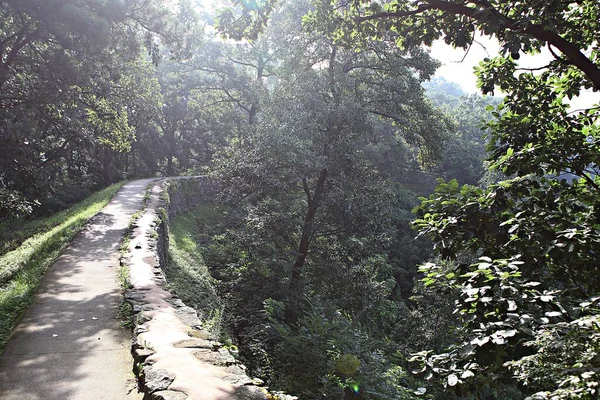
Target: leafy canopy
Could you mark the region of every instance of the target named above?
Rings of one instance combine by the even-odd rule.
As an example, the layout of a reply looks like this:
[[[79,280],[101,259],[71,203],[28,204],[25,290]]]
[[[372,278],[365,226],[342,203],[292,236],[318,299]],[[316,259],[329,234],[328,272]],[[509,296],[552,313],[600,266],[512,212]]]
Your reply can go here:
[[[576,111],[569,109],[568,101],[585,89],[600,90],[600,49],[597,33],[600,29],[599,10],[595,1],[538,1],[392,0],[379,2],[358,0],[333,0],[330,7],[319,8],[304,19],[306,24],[329,35],[336,43],[353,48],[367,48],[375,42],[411,49],[441,39],[453,46],[468,50],[477,31],[498,39],[502,48],[496,57],[483,60],[477,69],[478,83],[483,93],[503,92],[505,99],[493,112],[493,119],[487,124],[490,130],[488,156],[491,170],[504,174],[504,179],[486,187],[467,186],[460,188],[456,182],[442,183],[436,192],[417,209],[419,217],[414,226],[434,241],[440,260],[422,266],[426,284],[458,289],[456,308],[463,321],[456,345],[441,354],[422,353],[418,356],[425,364],[424,372],[444,375],[444,384],[460,393],[476,393],[482,382],[492,385],[500,379],[515,378],[524,391],[540,398],[568,398],[591,399],[597,397],[600,359],[594,340],[600,327],[597,305],[600,290],[596,258],[600,242],[600,177],[600,148],[599,106]],[[546,47],[554,57],[547,65],[535,70],[519,69],[518,60],[523,53],[536,54]],[[251,9],[247,13],[256,22],[248,29],[255,29],[265,22],[268,7],[261,13]],[[221,30],[226,33],[229,28],[225,23]]]

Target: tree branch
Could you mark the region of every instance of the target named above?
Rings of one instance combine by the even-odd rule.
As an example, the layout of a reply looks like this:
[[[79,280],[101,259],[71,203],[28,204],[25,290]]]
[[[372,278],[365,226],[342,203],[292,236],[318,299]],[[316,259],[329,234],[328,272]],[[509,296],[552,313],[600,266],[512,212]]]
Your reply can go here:
[[[411,11],[384,12],[356,18],[357,23],[371,20],[395,18],[395,19],[418,15],[426,11],[435,10],[447,12],[456,15],[465,16],[481,24],[485,23],[481,11],[484,9],[491,11],[504,28],[522,34],[529,35],[558,49],[564,54],[570,63],[580,69],[590,80],[596,89],[600,90],[600,68],[595,65],[588,57],[584,55],[577,45],[573,44],[556,33],[545,29],[541,26],[536,24],[530,23],[523,24],[523,21],[518,20],[505,16],[485,1],[473,1],[480,7],[469,7],[463,4],[452,3],[441,0],[429,0],[428,2]]]
[[[228,60],[234,63],[241,65],[248,66],[253,68],[258,69],[258,66],[255,65],[251,63],[239,61],[232,58],[228,57]]]
[[[429,7],[425,5],[421,5],[416,9],[412,11],[396,12],[383,12],[356,18],[355,21],[360,23],[361,22],[380,19],[399,18],[403,18],[417,15],[429,10],[433,9],[433,7]]]

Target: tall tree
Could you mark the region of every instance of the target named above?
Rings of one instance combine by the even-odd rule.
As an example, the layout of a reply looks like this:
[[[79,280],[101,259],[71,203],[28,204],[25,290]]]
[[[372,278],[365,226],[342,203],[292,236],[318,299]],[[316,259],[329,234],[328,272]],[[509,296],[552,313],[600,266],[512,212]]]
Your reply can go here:
[[[358,28],[383,27],[390,18],[395,22],[385,31],[397,33],[401,45],[427,42],[443,35],[448,43],[461,47],[469,46],[474,29],[495,35],[503,45],[500,56],[483,62],[477,72],[483,92],[492,92],[496,86],[506,93],[505,101],[494,114],[495,120],[490,122],[489,160],[493,168],[515,177],[483,189],[446,184],[420,208],[423,218],[416,223],[422,232],[433,238],[442,257],[456,259],[451,270],[439,263],[429,264],[423,269],[431,283],[449,278],[445,285],[458,285],[462,291],[457,310],[464,316],[463,342],[449,352],[432,358],[446,365],[447,385],[453,386],[462,380],[478,380],[501,374],[514,377],[532,393],[555,398],[594,398],[597,349],[593,343],[598,316],[594,303],[600,290],[595,263],[590,257],[598,243],[596,214],[599,183],[597,173],[600,159],[596,141],[599,134],[597,106],[573,114],[566,101],[586,88],[599,89],[598,43],[593,33],[598,27],[597,8],[590,2],[560,2],[542,3],[520,2],[453,2],[429,1],[416,5],[392,2],[383,9],[358,9],[352,18]],[[520,70],[516,61],[521,52],[536,52],[546,45],[556,58],[538,71]],[[549,357],[546,352],[554,346],[572,348],[571,352]],[[576,179],[561,179],[566,172]]]
[[[302,33],[301,27],[297,25],[279,38],[295,51],[288,52],[293,57],[279,60],[280,75],[270,92],[261,101],[266,104],[252,135],[234,143],[233,152],[222,168],[224,179],[237,196],[253,196],[262,202],[273,198],[283,202],[285,207],[294,207],[290,214],[300,219],[296,234],[290,238],[295,254],[290,267],[288,322],[294,322],[300,307],[298,301],[303,293],[302,280],[312,244],[323,237],[349,237],[369,231],[376,237],[377,225],[384,221],[385,206],[380,202],[386,198],[383,182],[363,154],[365,147],[374,140],[374,127],[383,120],[392,121],[394,128],[386,133],[402,137],[420,147],[421,161],[426,163],[437,159],[447,127],[445,119],[433,109],[424,97],[419,79],[427,79],[437,66],[422,51],[404,52],[384,46],[374,45],[371,49],[353,52],[340,48],[323,35]]]
[[[464,318],[460,343],[445,353],[431,358],[427,364],[445,375],[444,382],[459,391],[476,393],[482,380],[492,385],[501,377],[514,377],[524,390],[541,398],[572,398],[591,399],[597,397],[598,348],[596,340],[600,317],[597,305],[600,289],[595,258],[599,241],[598,228],[600,150],[598,146],[600,109],[597,105],[573,113],[567,101],[585,89],[600,90],[600,48],[596,33],[600,26],[596,1],[502,1],[432,0],[414,1],[394,0],[379,2],[352,0],[331,2],[334,10],[311,14],[306,22],[316,28],[322,26],[338,43],[363,49],[375,39],[409,49],[442,38],[449,44],[466,49],[472,44],[475,31],[497,38],[502,46],[498,57],[484,60],[477,71],[480,89],[487,94],[499,89],[506,95],[490,123],[489,160],[491,168],[512,177],[485,188],[459,187],[456,181],[441,185],[435,194],[420,207],[421,218],[416,224],[422,233],[432,237],[442,259],[450,259],[452,263],[435,262],[424,266],[428,284],[441,283],[461,290],[457,310]],[[545,47],[555,58],[547,64],[534,70],[520,69],[517,61],[523,53],[535,54]],[[260,28],[275,1],[270,1],[266,9],[245,11],[238,22],[253,21],[240,31]],[[231,13],[224,27],[237,20]]]

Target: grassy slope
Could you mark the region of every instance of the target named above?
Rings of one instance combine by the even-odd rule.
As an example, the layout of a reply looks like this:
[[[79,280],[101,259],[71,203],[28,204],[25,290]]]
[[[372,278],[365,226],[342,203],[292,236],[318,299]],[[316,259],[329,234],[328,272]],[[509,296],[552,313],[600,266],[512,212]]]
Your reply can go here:
[[[7,226],[0,226],[0,235],[3,239],[10,238],[21,245],[0,256],[0,349],[4,346],[13,326],[21,313],[30,303],[37,287],[46,271],[61,252],[81,229],[85,223],[105,206],[121,187],[123,183],[118,183],[94,194],[75,206],[47,218],[39,219],[26,222],[16,230],[12,230]]]
[[[180,215],[169,222],[169,232],[168,267],[165,271],[170,288],[188,305],[199,311],[205,328],[212,330],[218,335],[221,314],[221,303],[214,288],[214,281],[209,272],[202,256],[202,248],[199,243],[207,240],[210,236],[205,232],[207,228],[216,223],[222,218],[222,213],[216,205],[208,204],[199,207],[189,212]]]

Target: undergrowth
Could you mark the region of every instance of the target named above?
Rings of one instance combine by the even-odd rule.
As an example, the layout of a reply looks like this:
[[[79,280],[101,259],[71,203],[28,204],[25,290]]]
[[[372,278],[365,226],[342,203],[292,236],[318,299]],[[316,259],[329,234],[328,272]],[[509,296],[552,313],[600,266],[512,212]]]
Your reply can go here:
[[[125,182],[121,182],[106,188],[92,195],[77,205],[46,218],[28,221],[20,226],[14,222],[0,226],[0,238],[11,238],[12,244],[3,244],[2,249],[12,249],[0,256],[0,350],[4,345],[15,323],[22,311],[31,303],[35,290],[38,286],[44,274],[62,251],[81,229],[87,221],[104,208]]]

